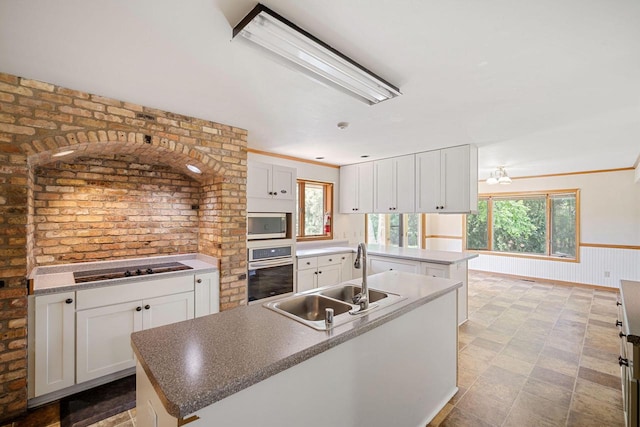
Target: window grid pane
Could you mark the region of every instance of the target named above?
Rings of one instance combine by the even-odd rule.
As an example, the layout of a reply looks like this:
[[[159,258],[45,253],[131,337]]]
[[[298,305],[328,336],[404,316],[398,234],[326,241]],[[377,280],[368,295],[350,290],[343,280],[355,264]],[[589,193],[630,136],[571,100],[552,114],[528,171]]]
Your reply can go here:
[[[574,258],[576,254],[576,199],[575,195],[554,195],[550,198],[551,208],[551,253],[553,256]]]
[[[305,189],[304,193],[305,199],[305,208],[304,231],[305,236],[322,235],[324,234],[324,208],[325,204],[324,197],[324,185],[305,183]]]
[[[489,250],[488,242],[489,244],[488,229],[488,206],[489,202],[488,199],[478,199],[478,210],[477,214],[473,214],[467,215],[466,222],[467,237],[466,242],[466,248],[469,250]]]
[[[493,201],[493,224],[492,228],[493,234],[493,250],[500,252],[517,252],[533,254],[546,254],[546,197],[529,197],[513,199],[497,199]]]

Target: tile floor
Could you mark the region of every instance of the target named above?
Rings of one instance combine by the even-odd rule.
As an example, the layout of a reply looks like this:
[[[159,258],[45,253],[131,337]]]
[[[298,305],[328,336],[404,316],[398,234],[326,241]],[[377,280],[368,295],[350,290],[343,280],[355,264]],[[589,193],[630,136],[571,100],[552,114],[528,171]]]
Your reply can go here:
[[[427,427],[500,426],[534,427],[554,426],[607,427],[624,426],[620,385],[620,371],[617,363],[619,340],[614,324],[616,319],[616,293],[604,291],[539,283],[474,272],[469,275],[469,320],[459,330],[459,392]],[[59,415],[54,404],[14,423],[11,427],[59,427]],[[135,408],[97,423],[90,427],[135,427]]]
[[[605,291],[532,282],[473,272],[469,278],[469,320],[459,329],[459,392],[429,425],[443,427],[526,426],[624,426],[619,365],[617,361],[619,353],[619,339],[615,325],[617,316],[616,293]]]

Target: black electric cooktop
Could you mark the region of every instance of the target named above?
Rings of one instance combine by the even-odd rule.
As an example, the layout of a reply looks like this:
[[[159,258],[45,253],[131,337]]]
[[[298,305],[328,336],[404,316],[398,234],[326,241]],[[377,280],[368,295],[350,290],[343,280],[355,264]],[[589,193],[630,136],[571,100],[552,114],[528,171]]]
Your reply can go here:
[[[124,267],[74,272],[75,283],[82,283],[122,278],[156,274],[176,271],[189,270],[193,268],[178,262],[170,262],[172,263],[152,264]]]

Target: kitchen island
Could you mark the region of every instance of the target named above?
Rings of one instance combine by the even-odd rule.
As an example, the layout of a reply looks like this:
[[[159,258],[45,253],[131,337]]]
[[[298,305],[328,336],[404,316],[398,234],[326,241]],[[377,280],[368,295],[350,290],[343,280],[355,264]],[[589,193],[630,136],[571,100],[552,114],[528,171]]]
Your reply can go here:
[[[457,352],[456,291],[462,284],[458,281],[392,271],[368,277],[370,288],[400,295],[402,299],[394,304],[378,308],[327,331],[318,331],[260,305],[254,305],[132,334],[132,345],[137,356],[137,425],[142,426],[174,426],[189,423],[192,427],[217,425],[232,426],[258,425],[263,426],[302,425],[383,426],[390,425],[425,426],[456,392]],[[359,279],[349,282],[359,285]]]
[[[401,271],[462,281],[462,286],[458,291],[458,323],[462,324],[468,320],[468,260],[478,257],[477,253],[432,250],[375,245],[367,244],[369,275],[386,271]],[[333,269],[328,265],[332,259],[339,264],[341,259],[346,261],[344,256],[355,252],[355,248],[350,246],[346,241],[335,241],[319,244],[315,242],[304,245],[299,245],[296,254],[298,265],[297,287],[298,291],[314,288],[314,284],[305,273],[309,267],[313,268],[317,265],[323,274],[315,279],[318,288],[321,276],[325,286],[356,277],[359,270],[346,270],[344,266],[340,267],[342,280],[336,280],[335,267]]]

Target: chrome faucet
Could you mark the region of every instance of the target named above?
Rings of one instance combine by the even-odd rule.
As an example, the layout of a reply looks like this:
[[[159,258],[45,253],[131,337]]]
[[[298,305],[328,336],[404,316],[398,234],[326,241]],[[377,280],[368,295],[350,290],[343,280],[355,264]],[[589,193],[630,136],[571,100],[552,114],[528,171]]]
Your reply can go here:
[[[362,268],[362,285],[361,292],[353,298],[353,302],[360,305],[360,311],[369,309],[369,294],[367,280],[367,252],[365,243],[359,243],[357,251],[356,258],[354,264],[354,268],[358,269]]]

